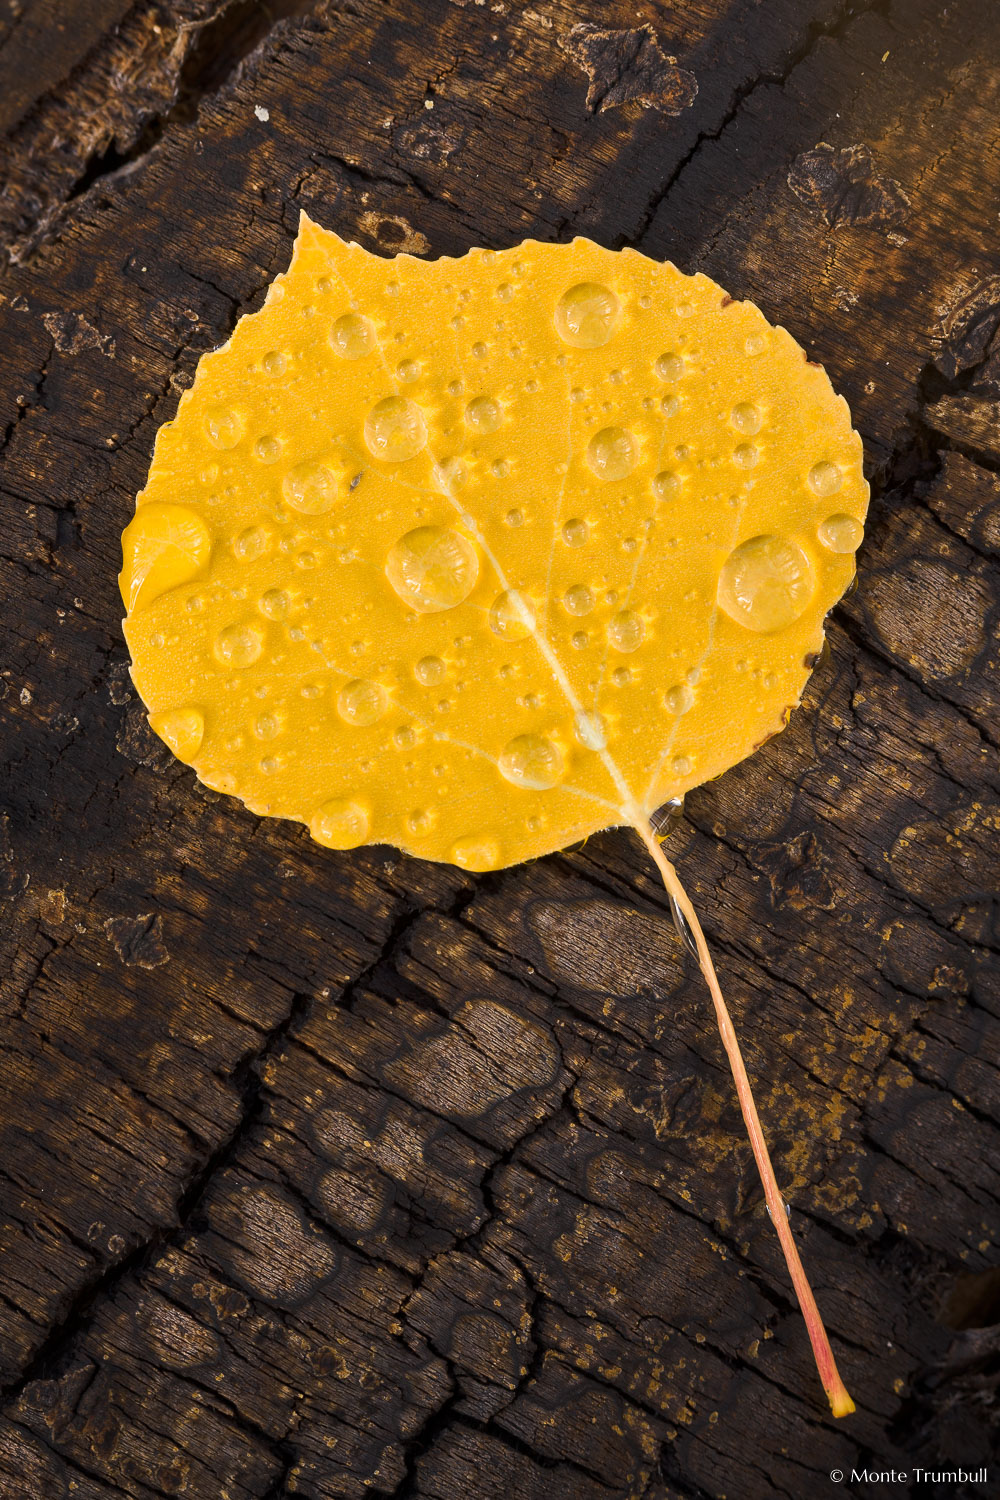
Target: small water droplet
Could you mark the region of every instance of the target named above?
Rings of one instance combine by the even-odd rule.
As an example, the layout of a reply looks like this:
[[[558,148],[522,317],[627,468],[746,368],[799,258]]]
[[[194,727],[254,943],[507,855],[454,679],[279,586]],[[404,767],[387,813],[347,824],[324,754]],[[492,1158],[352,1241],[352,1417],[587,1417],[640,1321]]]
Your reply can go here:
[[[605,345],[610,339],[619,321],[621,310],[619,300],[613,291],[605,285],[592,282],[583,282],[571,286],[560,298],[555,308],[554,321],[557,332],[566,344],[579,348],[595,348]]]
[[[745,443],[737,446],[733,455],[734,462],[741,467],[748,468],[755,466],[759,459],[759,451],[756,446],[750,443]]]
[[[578,518],[570,518],[562,526],[562,538],[566,545],[573,547],[578,547],[584,545],[588,539],[589,529],[585,521]]]
[[[420,364],[412,359],[404,359],[396,366],[396,375],[398,380],[403,383],[412,383],[420,376]]]
[[[575,650],[585,650],[589,644],[589,634],[585,631],[581,630],[573,633],[570,641]]]
[[[263,357],[262,364],[264,371],[273,377],[277,377],[284,373],[287,367],[287,357],[279,351],[270,351]]]
[[[730,419],[732,424],[738,431],[747,435],[754,435],[760,430],[762,423],[762,415],[758,407],[750,402],[741,402],[733,407]]]
[[[501,859],[501,847],[495,839],[485,834],[472,834],[456,840],[450,850],[450,860],[461,868],[471,871],[488,871],[497,867]]]
[[[654,370],[658,377],[663,381],[676,382],[684,375],[684,362],[680,356],[670,353],[664,353],[655,361]]]
[[[253,561],[262,556],[267,550],[272,539],[270,533],[260,526],[250,526],[241,531],[234,539],[232,543],[232,551],[237,558],[243,561]]]
[[[423,526],[410,531],[391,547],[385,566],[386,577],[402,601],[422,613],[432,613],[452,608],[463,602],[474,588],[479,572],[478,556],[471,542],[452,528],[441,526]]]
[[[258,604],[259,611],[271,620],[280,620],[287,614],[290,604],[289,594],[280,589],[274,588],[266,591],[261,597]]]
[[[823,546],[837,554],[849,554],[855,552],[863,539],[863,526],[855,517],[845,514],[836,514],[827,518],[818,528],[818,537]]]
[[[563,754],[556,744],[543,735],[526,734],[515,737],[506,744],[499,758],[499,769],[504,778],[515,786],[536,790],[547,790],[555,786],[564,774],[565,766]]]
[[[762,535],[744,542],[731,553],[721,571],[717,594],[719,605],[737,623],[760,634],[785,628],[799,618],[808,605],[813,593],[813,575],[809,560],[796,544],[774,535]]]
[[[630,610],[620,610],[609,622],[607,631],[609,644],[618,651],[625,653],[635,651],[642,643],[645,633],[644,621],[640,615]]]
[[[653,492],[658,501],[665,502],[676,498],[681,488],[681,477],[671,471],[662,471],[653,479]]]
[[[593,592],[587,585],[577,584],[566,590],[563,600],[564,605],[568,612],[578,616],[587,614],[593,609],[595,601]]]
[[[664,696],[665,706],[670,713],[680,715],[690,710],[694,702],[694,695],[690,686],[685,683],[676,685],[668,689]]]
[[[612,673],[612,681],[615,686],[623,687],[629,684],[632,679],[632,674],[629,668],[625,667],[618,667]]]
[[[766,337],[762,334],[756,333],[748,336],[745,342],[745,350],[748,355],[753,356],[761,354],[766,349]]]
[[[808,483],[815,493],[821,497],[828,497],[837,492],[841,487],[843,480],[842,472],[836,464],[828,461],[820,461],[811,468],[808,475]]]
[[[283,726],[283,721],[278,713],[264,713],[255,720],[254,731],[258,738],[265,739],[271,739],[276,737],[281,733]]]
[[[315,515],[327,513],[337,501],[338,487],[336,475],[325,464],[308,462],[296,465],[282,479],[282,493],[288,504],[300,514]]]
[[[479,359],[485,358],[487,351],[487,345],[482,341],[477,341],[472,344],[471,351],[473,357]]]
[[[595,712],[581,712],[575,716],[574,726],[577,738],[586,749],[597,752],[605,749],[607,744],[607,738],[605,721],[601,715]]]
[[[684,807],[684,799],[681,794],[670,799],[666,802],[651,815],[650,822],[654,830],[659,836],[671,831],[682,821]]]
[[[692,956],[697,959],[699,955],[696,940],[686,918],[680,908],[675,898],[671,893],[670,898],[671,913],[677,933]]]
[[[261,436],[254,445],[254,455],[262,463],[270,465],[276,462],[281,456],[282,446],[279,440],[271,436]]]
[[[499,299],[503,301],[510,301],[514,294],[514,288],[510,283],[504,282],[497,286],[496,290],[496,294]]]
[[[505,523],[512,528],[520,527],[523,523],[524,518],[522,512],[516,508],[511,508],[505,515]]]
[[[263,628],[253,621],[232,624],[224,628],[217,636],[214,645],[214,652],[218,660],[224,665],[235,668],[247,667],[257,661],[263,652],[264,642]]]
[[[631,433],[621,427],[607,427],[598,432],[589,442],[586,452],[587,463],[597,477],[609,481],[624,479],[635,467],[639,457],[639,445]]]
[[[426,425],[420,408],[412,400],[395,394],[385,398],[374,406],[367,416],[364,427],[365,442],[373,456],[386,462],[397,463],[411,459],[425,447],[427,439]]]
[[[345,722],[356,727],[367,727],[377,722],[384,714],[388,706],[388,697],[383,687],[378,683],[363,679],[354,679],[342,687],[337,697],[336,704],[338,712]]]
[[[494,634],[506,640],[517,640],[525,638],[535,627],[535,612],[530,600],[516,589],[501,592],[494,601],[489,613],[489,625]]]
[[[673,758],[672,763],[672,769],[675,774],[682,777],[689,775],[692,769],[692,763],[688,756],[682,755],[678,755]]]
[[[210,442],[219,450],[229,450],[236,446],[244,434],[245,425],[241,415],[232,409],[216,408],[207,412],[204,419],[204,427]]]
[[[370,829],[370,812],[366,804],[353,798],[340,798],[326,801],[310,818],[309,829],[312,838],[323,846],[342,851],[353,849],[364,843]]]
[[[348,312],[337,318],[331,327],[330,340],[333,350],[339,357],[349,360],[357,360],[369,354],[376,347],[376,338],[374,328],[368,319],[356,313]]]
[[[429,655],[419,659],[414,668],[414,675],[417,681],[423,686],[433,686],[438,684],[444,679],[446,671],[445,663],[439,656]]]
[[[205,727],[204,717],[198,708],[183,707],[149,715],[149,724],[154,731],[168,746],[176,757],[186,763],[190,763],[198,753],[204,737]]]
[[[478,396],[467,404],[464,415],[467,425],[475,431],[483,434],[492,432],[499,428],[503,420],[503,412],[499,403],[489,396]]]

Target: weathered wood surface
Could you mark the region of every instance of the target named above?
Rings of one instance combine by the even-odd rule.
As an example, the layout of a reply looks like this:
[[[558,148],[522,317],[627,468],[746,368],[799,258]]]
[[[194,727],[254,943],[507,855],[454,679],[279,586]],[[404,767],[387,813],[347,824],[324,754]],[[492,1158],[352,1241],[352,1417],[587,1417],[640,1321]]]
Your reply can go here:
[[[985,1464],[997,1418],[998,1271],[997,552],[1000,547],[1000,16],[980,0],[845,5],[834,0],[584,6],[577,0],[354,0],[226,6],[218,0],[8,0],[0,8],[2,402],[0,425],[3,771],[0,857],[3,1047],[0,1497],[382,1497],[696,1500],[811,1495],[834,1468],[910,1469]],[[859,1413],[840,1425],[827,1420],[703,994],[635,842],[616,833],[535,865],[480,879],[373,850],[338,857],[204,789],[153,740],[128,681],[116,586],[120,537],[153,443],[195,366],[284,264],[300,207],[373,248],[434,254],[581,233],[701,268],[793,330],[849,399],[866,443],[875,495],[857,590],[831,621],[831,648],[788,732],[696,797],[671,843],[717,951],[803,1251]],[[920,1495],[987,1494],[945,1482]]]

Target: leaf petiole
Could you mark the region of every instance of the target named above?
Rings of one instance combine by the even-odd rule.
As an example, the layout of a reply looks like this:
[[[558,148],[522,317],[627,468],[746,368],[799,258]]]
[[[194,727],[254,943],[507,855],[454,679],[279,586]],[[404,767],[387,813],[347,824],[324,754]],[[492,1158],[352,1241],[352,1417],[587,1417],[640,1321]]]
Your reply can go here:
[[[722,1041],[729,1061],[750,1142],[765,1193],[768,1210],[778,1236],[812,1346],[817,1368],[834,1417],[847,1416],[856,1408],[841,1379],[819,1310],[800,1258],[766,1144],[739,1044],[699,919],[672,863],[668,860],[649,821],[637,809],[630,821],[656,864],[673,909],[679,912],[694,942],[700,969],[711,993]]]

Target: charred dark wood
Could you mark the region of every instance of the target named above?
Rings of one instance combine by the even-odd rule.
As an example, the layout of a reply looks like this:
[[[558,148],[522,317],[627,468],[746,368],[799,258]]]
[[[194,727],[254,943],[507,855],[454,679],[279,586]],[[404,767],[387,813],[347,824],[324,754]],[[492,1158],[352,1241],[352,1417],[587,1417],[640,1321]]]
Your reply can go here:
[[[0,1494],[7,1500],[171,1495],[683,1500],[809,1494],[834,1469],[978,1468],[995,1442],[1000,1275],[997,557],[1000,540],[1000,279],[995,212],[1000,186],[1000,24],[975,0],[853,5],[834,0],[602,6],[426,1],[77,0],[10,0],[0,8],[0,338],[0,595],[3,599],[0,979],[3,1053]],[[718,953],[791,1214],[859,1414],[841,1425],[827,1420],[703,993],[654,876],[627,835],[608,835],[544,862],[481,879],[374,849],[339,857],[197,785],[152,736],[129,682],[116,587],[120,539],[154,439],[196,366],[285,264],[300,209],[375,250],[433,254],[580,233],[704,270],[793,330],[849,399],[865,441],[875,497],[856,590],[831,621],[829,650],[787,732],[693,798],[671,844]],[[922,1485],[920,1495],[989,1492]]]

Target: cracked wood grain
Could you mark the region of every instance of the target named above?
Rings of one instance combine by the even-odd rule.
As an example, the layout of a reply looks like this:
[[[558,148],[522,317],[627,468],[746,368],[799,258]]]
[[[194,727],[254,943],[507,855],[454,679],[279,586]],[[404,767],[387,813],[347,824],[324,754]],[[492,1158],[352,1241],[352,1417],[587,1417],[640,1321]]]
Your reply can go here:
[[[688,109],[586,108],[587,79],[558,41],[595,18],[572,3],[504,10],[452,3],[121,6],[87,3],[78,33],[37,60],[44,0],[0,34],[0,67],[20,70],[5,159],[0,475],[5,651],[0,670],[3,1091],[0,1490],[6,1496],[420,1496],[442,1500],[803,1494],[834,1467],[987,1462],[998,1412],[989,1373],[998,1309],[997,706],[998,463],[992,431],[1000,265],[979,205],[1000,183],[996,98],[1000,37],[974,4],[755,6],[674,6],[668,45],[700,85]],[[235,809],[157,749],[128,679],[115,590],[119,539],[154,438],[196,366],[282,267],[300,206],[381,252],[459,253],[471,244],[586,233],[707,270],[811,344],[855,409],[877,485],[857,590],[830,623],[830,648],[786,734],[694,797],[670,839],[721,962],[798,1237],[861,1410],[849,1427],[825,1421],[726,1073],[662,893],[626,838],[609,834],[541,863],[479,879],[375,849],[333,858],[290,829]],[[818,143],[866,149],[912,204],[906,223],[831,227],[788,190],[788,171]],[[667,34],[657,7],[602,11],[602,31]]]

